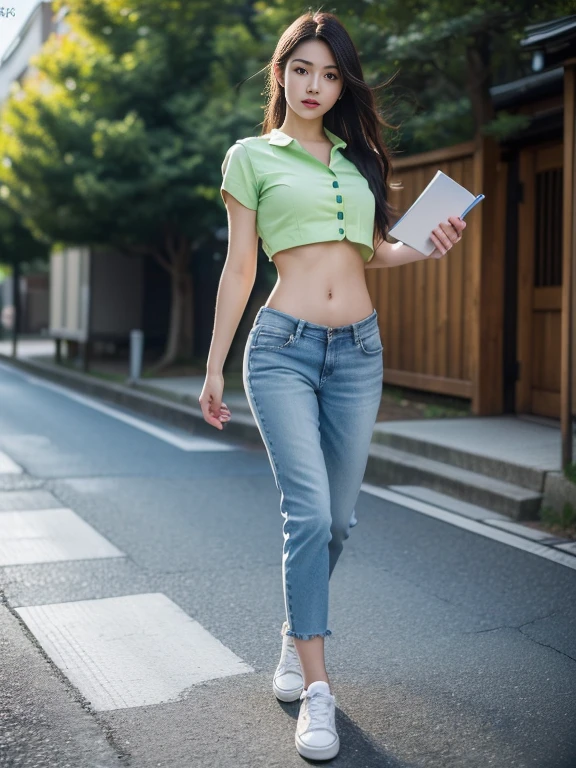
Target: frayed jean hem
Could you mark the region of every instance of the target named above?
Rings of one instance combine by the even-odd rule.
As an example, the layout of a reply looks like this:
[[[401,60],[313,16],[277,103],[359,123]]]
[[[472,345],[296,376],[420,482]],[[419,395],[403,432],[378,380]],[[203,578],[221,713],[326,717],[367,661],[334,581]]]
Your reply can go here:
[[[331,630],[326,630],[325,632],[316,634],[307,634],[297,633],[289,629],[286,630],[286,635],[294,637],[297,639],[305,640],[309,640],[318,637],[326,637],[332,635]]]

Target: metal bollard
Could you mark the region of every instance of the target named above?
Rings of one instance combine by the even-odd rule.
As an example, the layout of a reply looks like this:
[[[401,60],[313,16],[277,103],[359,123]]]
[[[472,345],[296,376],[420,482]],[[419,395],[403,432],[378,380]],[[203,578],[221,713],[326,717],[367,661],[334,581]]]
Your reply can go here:
[[[144,336],[143,331],[135,329],[130,332],[130,376],[129,381],[134,382],[138,381],[141,377],[143,356]]]

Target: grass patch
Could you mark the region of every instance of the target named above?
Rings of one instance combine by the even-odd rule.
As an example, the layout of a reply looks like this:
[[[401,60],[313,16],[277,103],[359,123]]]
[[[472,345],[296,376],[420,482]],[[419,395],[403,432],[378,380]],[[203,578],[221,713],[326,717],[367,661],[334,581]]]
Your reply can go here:
[[[423,411],[423,416],[426,418],[443,418],[460,417],[464,415],[469,415],[469,411],[457,408],[447,406],[435,405],[426,405]]]
[[[97,378],[114,382],[119,383],[125,383],[127,377],[117,374],[106,373],[95,370],[90,370],[89,374]]]
[[[552,533],[576,539],[576,508],[569,502],[565,502],[560,513],[550,506],[543,506],[540,511],[540,520]]]
[[[576,484],[576,463],[572,463],[567,465],[564,469],[564,474],[567,479],[572,483]]]
[[[392,399],[398,402],[400,402],[405,399],[406,399],[405,394],[402,389],[388,385],[384,385],[383,390],[383,394],[387,395]]]
[[[90,367],[87,374],[93,377],[118,383],[124,383],[126,379],[126,376],[119,374],[102,372]],[[59,364],[62,368],[66,368],[77,373],[85,373],[74,361],[65,359]]]
[[[452,418],[472,415],[470,401],[461,398],[402,387],[384,384],[383,389],[383,396],[401,405],[411,404],[421,410],[422,418]]]

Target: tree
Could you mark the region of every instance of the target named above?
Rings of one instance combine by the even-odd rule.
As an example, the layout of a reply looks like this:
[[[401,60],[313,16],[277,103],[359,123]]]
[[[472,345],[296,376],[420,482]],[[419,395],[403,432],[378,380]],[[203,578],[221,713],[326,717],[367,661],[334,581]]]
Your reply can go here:
[[[459,0],[434,0],[428,3],[417,0],[388,0],[382,4],[372,6],[366,18],[390,30],[384,55],[413,74],[425,74],[427,89],[423,95],[428,114],[417,116],[414,121],[416,131],[437,135],[435,126],[464,118],[470,137],[480,133],[502,138],[525,127],[530,119],[522,115],[513,116],[504,112],[496,117],[490,92],[490,87],[531,73],[529,57],[521,50],[519,43],[528,24],[562,15],[567,12],[569,3],[564,0],[547,0],[541,3],[530,0],[508,0],[502,3],[491,0],[479,0],[473,4]]]
[[[0,140],[0,156],[10,156],[12,164],[9,174],[0,167],[15,207],[25,215],[32,229],[55,242],[106,245],[155,258],[169,272],[172,288],[172,304],[167,348],[155,371],[192,352],[192,291],[190,264],[201,243],[222,220],[223,206],[219,205],[220,166],[225,152],[245,118],[244,105],[230,103],[230,74],[221,64],[233,60],[237,67],[251,61],[253,41],[240,20],[231,19],[227,3],[140,0],[135,10],[116,0],[68,0],[70,33],[62,37],[52,36],[34,62],[38,74],[13,94],[5,106],[3,121],[8,130]],[[231,37],[235,49],[228,48]]]
[[[383,83],[395,76],[392,83],[382,91],[382,105],[389,123],[400,125],[400,131],[387,137],[391,145],[409,154],[450,145],[473,138],[479,132],[502,138],[526,126],[530,118],[503,113],[495,117],[490,91],[492,85],[530,74],[530,60],[518,45],[527,24],[571,14],[572,0],[508,0],[502,3],[495,0],[479,0],[474,3],[462,0],[387,0],[373,1],[341,0],[331,10],[343,21],[359,49],[366,80],[372,85]],[[256,5],[263,12],[258,24],[268,31],[280,29],[303,12],[296,0],[276,0],[271,3]]]

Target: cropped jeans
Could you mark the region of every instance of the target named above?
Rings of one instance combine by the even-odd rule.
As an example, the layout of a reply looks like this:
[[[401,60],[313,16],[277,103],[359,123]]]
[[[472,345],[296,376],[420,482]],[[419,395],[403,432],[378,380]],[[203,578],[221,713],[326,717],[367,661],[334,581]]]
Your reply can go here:
[[[250,407],[263,440],[280,496],[280,510],[283,520],[282,580],[288,635],[303,639],[333,634],[328,628],[329,580],[356,519],[354,510],[367,464],[369,448],[382,394],[383,352],[376,310],[364,319],[352,324],[334,328],[309,322],[264,305],[259,310],[247,339],[243,361],[243,383]]]

